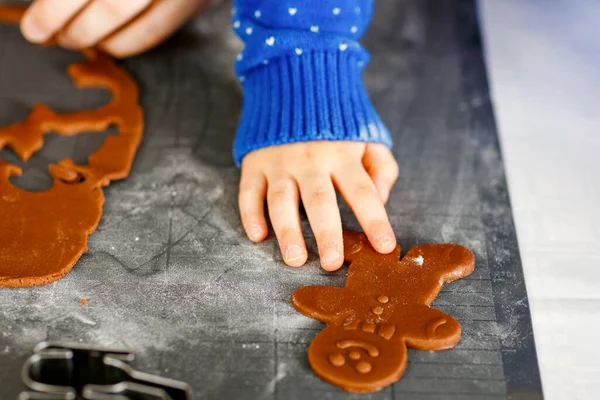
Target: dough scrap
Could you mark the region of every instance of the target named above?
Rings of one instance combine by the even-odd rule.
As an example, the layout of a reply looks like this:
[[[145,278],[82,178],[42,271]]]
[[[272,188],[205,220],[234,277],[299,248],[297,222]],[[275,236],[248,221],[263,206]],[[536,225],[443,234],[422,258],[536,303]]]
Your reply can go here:
[[[299,288],[292,294],[291,303],[301,314],[328,324],[313,340],[308,351],[308,360],[315,374],[324,380],[348,391],[361,393],[377,391],[397,381],[403,374],[407,361],[407,347],[428,351],[448,349],[458,344],[461,334],[461,328],[458,322],[449,315],[430,307],[444,284],[468,276],[474,269],[474,256],[467,248],[453,244],[427,244],[414,247],[400,260],[401,250],[399,246],[390,254],[384,255],[377,253],[370,245],[365,235],[357,232],[344,232],[345,261],[350,263],[345,287],[319,286],[308,286]]]
[[[67,72],[79,88],[107,88],[113,95],[109,103],[96,109],[69,113],[56,113],[43,104],[37,104],[25,120],[0,129],[0,148],[9,147],[25,162],[42,147],[44,134],[50,131],[62,135],[76,135],[83,132],[101,132],[113,125],[117,126],[119,133],[106,139],[103,146],[88,158],[88,166],[77,165],[69,158],[49,166],[49,172],[54,180],[53,185],[48,191],[32,193],[14,187],[9,181],[10,175],[21,175],[21,168],[0,160],[0,242],[2,246],[0,253],[0,287],[21,287],[47,284],[65,276],[87,249],[87,238],[96,228],[101,217],[104,198],[102,187],[107,186],[111,181],[127,177],[142,137],[144,123],[142,109],[139,104],[139,88],[131,76],[108,56],[91,48],[82,52],[88,61],[70,65]],[[14,23],[19,21],[24,12],[24,7],[0,5],[0,22]]]

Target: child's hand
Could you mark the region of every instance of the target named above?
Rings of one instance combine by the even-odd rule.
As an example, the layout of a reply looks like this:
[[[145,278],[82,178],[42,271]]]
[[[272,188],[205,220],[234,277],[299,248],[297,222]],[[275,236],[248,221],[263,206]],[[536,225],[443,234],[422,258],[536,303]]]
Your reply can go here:
[[[299,202],[301,198],[318,245],[322,267],[329,272],[340,268],[343,262],[342,223],[336,197],[337,188],[353,211],[375,249],[382,253],[389,253],[395,248],[396,242],[394,233],[390,225],[384,205],[391,189],[398,176],[398,166],[391,152],[383,145],[341,141],[315,141],[268,147],[253,151],[243,158],[239,200],[240,212],[245,231],[251,240],[256,242],[264,240],[268,233],[263,204],[266,195],[270,218],[286,264],[293,266],[301,266],[307,261],[307,252],[301,229],[299,213]]]
[[[202,6],[208,4],[211,0],[43,0],[36,0],[28,9],[21,23],[21,30],[26,39],[34,43],[45,43],[54,37],[60,46],[72,49],[79,49],[96,46],[116,57],[125,57],[142,52],[158,44],[169,36]]]

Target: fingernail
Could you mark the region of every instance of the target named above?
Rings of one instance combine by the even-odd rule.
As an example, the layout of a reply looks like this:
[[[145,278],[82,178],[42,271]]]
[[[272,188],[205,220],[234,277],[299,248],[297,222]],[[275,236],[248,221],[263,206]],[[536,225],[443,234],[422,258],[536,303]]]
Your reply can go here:
[[[37,43],[44,41],[46,38],[46,33],[35,23],[34,19],[29,16],[25,16],[22,21],[22,30],[24,35],[29,41]]]
[[[250,238],[254,240],[258,240],[262,237],[263,233],[263,232],[262,228],[258,225],[254,225],[249,229]]]
[[[323,257],[321,261],[323,266],[327,266],[331,265],[340,261],[341,257],[340,253],[334,250],[330,249],[331,250],[327,250]]]
[[[392,242],[392,238],[389,236],[386,235],[381,237],[376,240],[377,246],[380,250],[385,250],[389,247]]]
[[[285,260],[287,262],[291,262],[296,261],[305,256],[305,254],[303,250],[297,245],[291,245],[286,249]]]

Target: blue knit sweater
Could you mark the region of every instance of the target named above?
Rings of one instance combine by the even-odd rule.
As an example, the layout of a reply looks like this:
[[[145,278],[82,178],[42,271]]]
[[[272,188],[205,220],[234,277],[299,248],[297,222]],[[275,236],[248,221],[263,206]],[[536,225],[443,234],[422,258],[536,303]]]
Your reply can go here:
[[[361,78],[362,70],[368,61],[369,55],[358,42],[369,24],[375,0],[235,0],[232,15],[233,29],[246,45],[236,62],[236,72],[244,91],[243,108],[234,145],[235,162],[239,165],[245,155],[254,150],[272,145],[317,140],[346,140],[383,143],[390,146],[391,140],[389,133],[371,104]]]

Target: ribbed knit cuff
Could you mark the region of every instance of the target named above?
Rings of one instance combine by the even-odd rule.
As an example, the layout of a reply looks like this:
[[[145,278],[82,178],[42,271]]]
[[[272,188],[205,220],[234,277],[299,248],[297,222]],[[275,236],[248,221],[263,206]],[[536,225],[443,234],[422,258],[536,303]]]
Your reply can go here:
[[[371,104],[363,84],[361,76],[364,65],[364,57],[354,51],[330,50],[297,51],[294,55],[270,60],[267,64],[254,68],[242,80],[244,95],[242,112],[234,145],[234,158],[239,167],[244,156],[254,150],[272,145],[319,140],[344,140],[364,142],[376,142],[391,146],[391,136]]]

